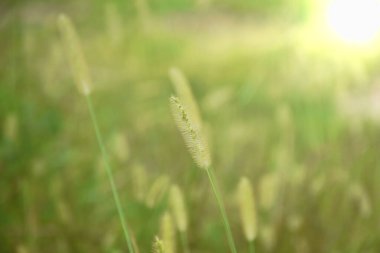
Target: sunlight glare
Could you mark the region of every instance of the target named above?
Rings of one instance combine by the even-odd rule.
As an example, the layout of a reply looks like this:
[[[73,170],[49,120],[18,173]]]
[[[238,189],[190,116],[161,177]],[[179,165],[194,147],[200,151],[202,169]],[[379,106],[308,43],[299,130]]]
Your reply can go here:
[[[326,16],[326,21],[329,28],[335,35],[345,42],[351,44],[366,44],[375,40],[379,33],[380,29],[380,0],[331,0],[327,6],[325,14]]]

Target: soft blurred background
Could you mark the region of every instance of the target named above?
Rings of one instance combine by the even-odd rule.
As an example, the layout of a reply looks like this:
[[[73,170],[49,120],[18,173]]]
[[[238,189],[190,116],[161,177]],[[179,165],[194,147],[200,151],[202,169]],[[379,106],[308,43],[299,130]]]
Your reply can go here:
[[[150,252],[152,239],[159,233],[160,217],[167,208],[167,190],[171,183],[177,183],[184,193],[190,222],[188,232],[190,252],[229,252],[217,207],[204,172],[195,166],[171,117],[167,98],[174,92],[167,71],[173,66],[181,69],[191,85],[205,122],[210,142],[216,175],[221,187],[239,252],[247,252],[235,199],[237,181],[244,175],[251,179],[255,192],[259,224],[256,252],[337,253],[380,252],[380,39],[380,3],[376,0],[135,0],[82,0],[1,0],[0,9],[0,252],[34,253],[95,252],[128,252],[126,247],[84,98],[77,92],[69,66],[64,54],[56,20],[61,12],[70,16],[77,29],[94,82],[93,99],[100,126],[110,154],[117,185],[132,233],[140,252]]]

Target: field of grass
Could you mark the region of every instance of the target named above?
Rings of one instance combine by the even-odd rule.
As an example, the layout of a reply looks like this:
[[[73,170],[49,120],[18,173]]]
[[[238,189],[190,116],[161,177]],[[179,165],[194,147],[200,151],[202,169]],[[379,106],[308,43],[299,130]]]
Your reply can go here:
[[[163,253],[224,253],[230,250],[222,217],[205,169],[198,167],[177,128],[169,102],[170,95],[176,94],[170,70],[177,69],[189,83],[202,119],[202,135],[208,144],[216,183],[223,201],[237,252],[278,253],[380,253],[380,45],[364,48],[346,46],[323,36],[311,20],[313,6],[304,0],[237,1],[219,0],[182,0],[54,1],[5,1],[0,8],[0,252],[35,253],[97,252],[114,253],[129,252],[107,172],[98,144],[86,98],[77,88],[65,41],[57,23],[61,12],[71,19],[79,38],[91,80],[91,100],[112,171],[114,181],[135,253],[151,252],[155,235],[163,241]],[[255,213],[253,247],[247,240],[240,208],[248,202],[255,207],[247,213]],[[184,197],[186,228],[179,227],[173,201],[179,190]],[[252,192],[245,193],[239,186],[243,176],[252,187]]]

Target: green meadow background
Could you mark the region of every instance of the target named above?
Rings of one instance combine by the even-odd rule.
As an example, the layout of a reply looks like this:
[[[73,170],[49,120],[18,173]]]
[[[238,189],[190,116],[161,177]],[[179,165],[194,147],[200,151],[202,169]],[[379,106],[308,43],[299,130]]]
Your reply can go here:
[[[229,252],[221,219],[205,172],[195,166],[171,117],[168,98],[174,91],[167,71],[174,66],[180,68],[190,83],[205,123],[217,179],[221,189],[239,253],[248,252],[248,246],[243,235],[236,198],[236,186],[241,176],[247,176],[253,185],[258,217],[258,236],[256,242],[256,253],[380,253],[380,43],[364,48],[350,47],[327,38],[315,28],[318,6],[311,1],[301,0],[121,0],[109,1],[61,0],[39,1],[5,0],[0,3],[0,252],[33,253],[97,252],[116,253],[127,252],[126,246],[84,97],[78,93],[64,51],[57,25],[57,16],[61,13],[68,15],[76,26],[93,81],[92,97],[100,126],[110,157],[117,186],[133,238],[140,252],[150,252],[154,236],[160,233],[160,217],[168,209],[167,192],[171,184],[177,184],[183,191],[189,217],[188,234],[190,253]],[[177,252],[183,252],[178,239]]]

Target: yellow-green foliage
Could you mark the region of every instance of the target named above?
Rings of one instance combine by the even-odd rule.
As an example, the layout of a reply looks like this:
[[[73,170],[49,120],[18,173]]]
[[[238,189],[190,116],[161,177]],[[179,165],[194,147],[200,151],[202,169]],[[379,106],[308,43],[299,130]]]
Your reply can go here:
[[[107,30],[112,43],[115,43],[120,42],[121,39],[123,34],[123,26],[119,11],[117,10],[117,6],[111,2],[107,2],[105,8],[105,17]]]
[[[116,132],[112,137],[110,141],[110,153],[121,163],[125,163],[128,161],[130,153],[129,148],[130,150],[128,143],[127,138],[124,132]]]
[[[160,234],[161,215],[170,210],[173,233],[177,234],[178,252],[227,253],[231,238],[235,238],[238,253],[248,252],[247,245],[254,245],[255,253],[380,252],[379,222],[380,202],[380,180],[378,154],[380,149],[379,98],[380,43],[351,47],[324,37],[318,26],[319,8],[307,10],[302,0],[257,1],[247,0],[161,0],[62,1],[39,1],[13,0],[0,5],[0,80],[0,252],[41,253],[92,252],[151,252],[153,235]],[[234,189],[242,174],[252,180],[253,194],[240,194],[241,207],[256,203],[256,230],[252,217],[241,222]],[[90,97],[107,154],[101,155],[86,103]],[[220,213],[229,218],[231,235],[227,241],[223,229],[227,219],[221,219]],[[122,236],[129,231],[134,250],[127,249]],[[113,188],[119,195],[121,212],[115,210]],[[212,198],[212,187],[219,189],[218,204]],[[291,6],[298,6],[298,16],[290,16]],[[271,6],[275,11],[263,12],[259,6]],[[120,217],[125,219],[128,230],[121,227]],[[114,188],[110,187],[109,177],[114,176]],[[175,94],[168,107],[168,95]],[[209,185],[206,174],[215,180]],[[195,165],[207,170],[192,170]],[[183,148],[184,141],[192,156]],[[78,91],[86,96],[72,96]],[[108,159],[113,174],[106,167]],[[176,128],[171,120],[172,115],[176,120]]]
[[[13,113],[8,115],[7,116],[4,122],[3,131],[3,136],[7,139],[11,141],[15,141],[17,138],[19,125],[17,115]]]
[[[148,188],[148,184],[147,179],[148,181],[148,176],[145,168],[140,164],[134,164],[132,168],[132,173],[131,177],[133,178],[133,189],[135,197],[140,201],[143,201],[146,195],[147,190]]]
[[[366,191],[361,184],[357,183],[352,183],[350,186],[349,193],[349,197],[352,202],[357,205],[358,211],[359,209],[359,213],[363,218],[367,218],[371,215],[372,211],[371,203],[370,203],[368,195]]]
[[[267,211],[272,209],[278,196],[280,185],[279,177],[279,173],[273,172],[271,172],[264,175],[260,178],[259,185],[259,202],[260,206],[262,209]]]

